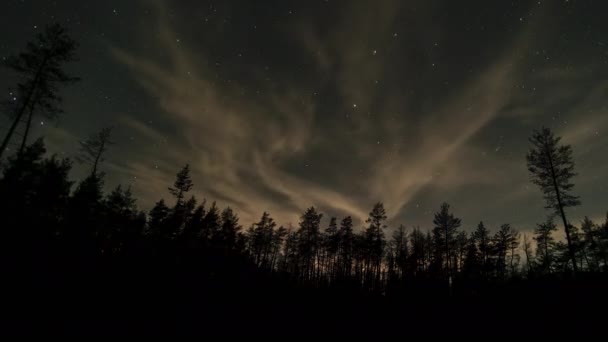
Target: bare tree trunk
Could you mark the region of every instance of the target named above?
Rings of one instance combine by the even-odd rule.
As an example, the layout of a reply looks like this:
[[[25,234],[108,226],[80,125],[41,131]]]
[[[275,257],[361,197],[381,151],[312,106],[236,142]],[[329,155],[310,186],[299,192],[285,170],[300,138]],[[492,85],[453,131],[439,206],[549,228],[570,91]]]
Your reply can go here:
[[[574,250],[571,240],[568,223],[566,217],[561,198],[561,194],[557,183],[555,171],[553,166],[553,162],[552,158],[548,154],[549,164],[550,162],[551,175],[556,195],[560,214],[563,222],[567,240],[569,254],[572,262],[574,275],[578,274],[578,267],[576,261]]]
[[[523,236],[523,246],[524,252],[526,256],[527,270],[528,277],[530,276],[531,272],[531,267],[530,250],[530,246],[528,237],[525,233]]]
[[[91,175],[96,175],[97,171],[98,164],[101,157],[103,153],[105,144],[105,141],[102,141],[98,152],[94,162]],[[179,198],[178,196],[178,200],[179,202]],[[181,196],[181,191],[180,194]]]
[[[18,156],[22,154],[27,142],[27,140],[31,126],[34,109],[34,107],[30,106],[25,130],[20,147],[18,152]]]
[[[511,254],[510,263],[511,273],[511,277],[513,276],[514,272],[514,250],[515,249],[511,248]]]
[[[12,124],[0,147],[0,161],[2,158],[2,156],[17,126],[26,110],[28,106],[31,106],[33,111],[32,98],[37,87],[41,76],[42,71],[47,63],[48,57],[45,57],[39,68],[36,73],[34,80],[31,87],[28,91],[28,94],[25,101],[22,106],[18,111]]]
[[[446,264],[448,281],[449,293],[450,296],[452,296],[452,282],[450,266],[450,254],[448,236],[448,228],[446,224],[445,234],[446,244]]]

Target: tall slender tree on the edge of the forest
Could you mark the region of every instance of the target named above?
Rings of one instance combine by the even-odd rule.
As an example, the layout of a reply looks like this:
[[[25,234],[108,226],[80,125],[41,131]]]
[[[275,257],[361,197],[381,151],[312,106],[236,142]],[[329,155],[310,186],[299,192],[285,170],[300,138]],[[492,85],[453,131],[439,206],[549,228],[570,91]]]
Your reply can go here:
[[[111,132],[113,128],[111,127],[106,127],[96,134],[91,135],[87,140],[80,142],[80,151],[76,158],[80,163],[89,164],[91,165],[91,175],[96,175],[100,163],[104,161],[103,155],[107,150],[109,145],[114,144],[110,139]]]
[[[446,272],[450,294],[452,290],[452,280],[453,278],[451,260],[451,253],[450,248],[455,237],[457,229],[461,226],[461,220],[449,212],[450,205],[444,202],[441,206],[440,211],[435,214],[433,222],[435,226],[435,231],[437,236],[443,235],[443,241],[440,242],[445,245],[446,265]],[[436,246],[437,250],[443,247]]]
[[[25,50],[18,55],[7,58],[4,65],[22,76],[22,80],[12,92],[13,96],[9,102],[10,106],[9,116],[12,122],[0,146],[0,160],[20,122],[26,121],[21,143],[18,151],[22,152],[26,145],[32,122],[33,116],[37,113],[41,114],[50,119],[55,119],[62,112],[61,105],[62,99],[58,92],[60,86],[75,82],[79,78],[70,76],[63,71],[64,64],[75,60],[75,51],[78,45],[67,33],[65,29],[57,23],[46,27],[45,31],[37,35],[36,41],[27,43]]]
[[[341,281],[345,278],[350,278],[352,270],[353,248],[354,242],[353,225],[353,221],[351,216],[347,216],[341,221],[340,226],[339,232],[340,240],[339,256],[340,264],[340,271]]]
[[[538,224],[534,232],[534,239],[537,245],[536,254],[537,265],[540,271],[545,274],[551,273],[555,257],[555,242],[552,233],[558,229],[550,216],[544,223]]]
[[[387,226],[386,224],[387,216],[382,202],[377,202],[369,214],[368,218],[365,222],[369,224],[368,228],[365,231],[365,241],[367,245],[366,276],[367,285],[372,289],[379,286],[381,275],[381,264],[383,259],[386,242],[384,234],[384,230]]]
[[[567,241],[569,255],[571,260],[574,273],[578,273],[578,268],[568,222],[565,213],[565,208],[580,205],[579,197],[570,193],[574,185],[570,180],[577,174],[573,171],[575,165],[572,156],[572,149],[570,145],[560,145],[561,137],[556,137],[549,128],[544,127],[540,130],[535,130],[529,140],[533,146],[527,154],[527,161],[528,169],[532,177],[532,182],[540,187],[546,201],[546,208],[553,210],[554,214],[560,215],[563,223]]]
[[[187,164],[177,173],[175,181],[173,187],[169,187],[169,191],[176,199],[176,206],[183,204],[184,200],[185,194],[192,189],[193,183],[191,179],[189,165]]]
[[[320,239],[321,235],[320,230],[320,224],[323,214],[317,212],[317,210],[313,207],[309,207],[301,217],[300,220],[298,232],[298,249],[300,260],[301,280],[308,281],[314,281],[318,279],[318,273],[314,270],[319,270],[317,261],[320,244]]]

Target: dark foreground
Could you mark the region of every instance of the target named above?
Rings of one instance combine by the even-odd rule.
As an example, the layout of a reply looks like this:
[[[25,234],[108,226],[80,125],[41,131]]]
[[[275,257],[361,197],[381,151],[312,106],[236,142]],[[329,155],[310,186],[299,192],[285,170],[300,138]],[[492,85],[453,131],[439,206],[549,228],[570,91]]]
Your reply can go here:
[[[274,336],[288,338],[303,336],[407,337],[452,336],[515,337],[544,336],[601,336],[606,330],[605,314],[608,284],[606,280],[519,280],[471,291],[472,284],[456,286],[453,297],[446,296],[442,284],[421,281],[408,284],[389,295],[367,294],[345,288],[305,289],[276,275],[271,276],[249,268],[241,268],[238,273],[217,271],[205,273],[166,266],[123,265],[97,265],[86,270],[68,271],[63,267],[46,267],[30,272],[13,271],[7,290],[8,303],[3,320],[11,335],[152,336]]]

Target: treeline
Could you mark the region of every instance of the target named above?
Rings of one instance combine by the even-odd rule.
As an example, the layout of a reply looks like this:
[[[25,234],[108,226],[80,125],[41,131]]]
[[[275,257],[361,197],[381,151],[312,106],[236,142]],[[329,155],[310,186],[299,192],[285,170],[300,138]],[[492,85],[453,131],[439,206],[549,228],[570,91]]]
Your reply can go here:
[[[75,261],[113,260],[154,256],[185,263],[184,258],[206,255],[235,258],[248,261],[259,269],[279,274],[307,287],[347,287],[382,293],[397,289],[407,281],[426,280],[444,280],[449,283],[467,280],[498,282],[514,278],[527,278],[570,275],[573,269],[567,246],[552,235],[558,229],[552,219],[537,225],[532,236],[522,235],[509,224],[502,224],[493,234],[481,221],[470,234],[464,230],[460,219],[451,212],[449,204],[443,203],[435,214],[432,229],[387,227],[387,216],[382,203],[374,204],[362,229],[356,228],[350,215],[341,219],[334,217],[323,223],[323,215],[314,206],[305,210],[295,230],[278,226],[269,213],[264,212],[259,221],[244,229],[240,226],[238,214],[229,207],[222,209],[214,203],[200,202],[193,196],[188,196],[193,187],[188,166],[180,170],[172,187],[167,188],[172,200],[159,200],[147,214],[139,210],[130,189],[119,186],[107,194],[103,192],[103,174],[98,171],[99,165],[93,162],[89,176],[76,185],[68,178],[72,165],[71,160],[46,157],[42,140],[38,140],[18,154],[12,156],[4,167],[0,181],[1,215],[15,256],[25,252],[45,260],[44,251],[69,252]],[[579,272],[605,272],[608,267],[608,220],[598,225],[586,217],[579,227],[569,226]],[[102,142],[107,138],[101,135],[97,139]],[[99,149],[90,152],[95,156]]]
[[[481,223],[469,234],[447,204],[442,204],[434,218],[432,229],[428,231],[418,228],[386,227],[387,216],[381,202],[373,206],[363,228],[354,227],[352,218],[329,218],[329,222],[322,223],[323,214],[313,207],[304,210],[297,229],[278,227],[268,212],[263,214],[259,221],[242,230],[238,216],[231,208],[219,209],[215,203],[199,202],[188,194],[193,186],[188,165],[178,172],[174,186],[168,189],[174,200],[166,202],[161,199],[148,214],[139,211],[129,188],[118,187],[108,194],[103,193],[103,174],[99,169],[110,146],[112,128],[105,128],[81,143],[80,153],[73,158],[90,168],[89,176],[76,185],[67,178],[73,163],[68,159],[48,158],[41,139],[28,146],[27,141],[34,115],[55,118],[62,112],[59,88],[79,80],[63,71],[64,64],[74,61],[78,45],[60,25],[47,26],[21,54],[6,58],[5,65],[22,77],[8,102],[7,113],[12,122],[0,148],[0,160],[14,140],[15,152],[3,166],[0,187],[2,217],[9,232],[38,242],[59,241],[92,257],[132,256],[142,252],[142,243],[148,252],[159,249],[165,254],[169,245],[176,255],[185,250],[211,250],[245,257],[259,269],[287,275],[299,283],[315,287],[337,285],[359,287],[368,291],[384,292],[409,279],[444,279],[450,286],[455,280],[470,279],[491,282],[515,278],[604,272],[608,266],[608,221],[596,224],[587,218],[577,227],[567,220],[565,209],[581,204],[578,197],[572,194],[574,171],[571,146],[560,144],[560,140],[547,127],[534,132],[530,139],[531,147],[527,160],[532,182],[540,186],[550,211],[548,219],[536,227],[532,236],[522,235],[508,224],[503,224],[492,233]],[[553,218],[560,218],[566,235],[566,243],[554,240],[552,233],[558,229]]]
[[[561,319],[564,314],[588,331],[595,318],[576,303],[598,302],[605,297],[604,281],[585,283],[589,280],[606,279],[608,267],[608,222],[593,222],[586,217],[578,228],[567,219],[566,208],[581,204],[573,192],[574,165],[571,146],[565,145],[547,127],[532,133],[527,161],[532,182],[542,190],[549,216],[529,234],[521,234],[508,223],[490,230],[481,222],[474,227],[464,225],[447,203],[440,204],[429,229],[387,226],[387,214],[381,202],[375,204],[361,227],[356,227],[352,217],[322,219],[324,215],[313,206],[303,211],[296,228],[280,227],[266,211],[256,223],[243,228],[236,213],[231,207],[223,208],[190,195],[193,185],[188,164],[180,170],[168,192],[170,200],[160,199],[148,213],[139,209],[130,188],[119,186],[105,194],[102,165],[112,144],[110,127],[80,142],[80,152],[72,158],[89,169],[87,177],[77,183],[69,178],[73,160],[48,154],[42,138],[28,144],[34,117],[56,118],[62,113],[60,88],[79,79],[63,72],[64,65],[74,60],[77,45],[60,25],[48,26],[21,54],[6,58],[5,65],[21,77],[5,106],[10,122],[0,148],[0,254],[11,316],[16,324],[45,324],[54,326],[68,323],[67,330],[98,328],[128,320],[130,329],[137,320],[142,320],[147,331],[156,332],[158,327],[190,327],[199,334],[195,316],[208,328],[220,329],[237,316],[248,332],[273,331],[266,314],[282,322],[274,327],[302,331],[302,325],[284,314],[297,313],[310,330],[325,316],[334,332],[350,331],[346,326],[356,322],[377,336],[386,317],[398,325],[405,316],[414,324],[424,324],[419,332],[436,331],[437,325],[415,312],[404,313],[399,303],[404,297],[408,303],[423,302],[418,308],[458,330],[467,318],[444,314],[448,308],[429,305],[429,300],[467,298],[458,308],[463,309],[488,288],[500,289],[482,298],[492,298],[495,317],[506,312],[520,296],[537,301],[546,321]],[[554,239],[558,220],[566,236],[565,242]],[[482,322],[487,308],[468,307]],[[478,327],[490,329],[497,327],[496,321],[486,321]],[[391,305],[398,315],[381,316]],[[333,304],[341,309],[337,316],[329,316]],[[569,298],[566,308],[556,298]],[[375,301],[380,298],[391,298],[391,303]]]

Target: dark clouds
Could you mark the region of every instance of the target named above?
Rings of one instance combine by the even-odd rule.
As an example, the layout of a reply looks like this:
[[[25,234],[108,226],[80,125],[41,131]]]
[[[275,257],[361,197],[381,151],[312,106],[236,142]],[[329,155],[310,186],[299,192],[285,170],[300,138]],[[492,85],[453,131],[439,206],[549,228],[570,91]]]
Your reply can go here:
[[[468,228],[483,219],[493,225],[508,221],[525,230],[545,217],[540,192],[529,183],[524,161],[530,130],[545,124],[564,136],[564,142],[573,144],[579,173],[576,190],[584,204],[571,213],[574,218],[603,216],[607,204],[605,151],[608,125],[608,25],[603,22],[604,4],[598,1],[523,1],[505,2],[471,1],[394,1],[269,1],[191,1],[91,2],[69,1],[11,1],[3,10],[10,18],[2,23],[2,55],[14,52],[43,24],[57,19],[70,27],[81,44],[80,62],[71,69],[85,81],[65,92],[67,114],[57,126],[38,126],[38,133],[47,135],[52,150],[73,154],[76,140],[106,125],[116,125],[116,142],[105,166],[108,186],[130,183],[146,208],[162,196],[180,166],[188,161],[193,169],[197,197],[236,207],[247,224],[267,210],[283,224],[296,224],[301,210],[315,204],[327,213],[364,218],[375,201],[384,200],[392,222],[430,227],[433,213],[442,201],[449,201]]]

